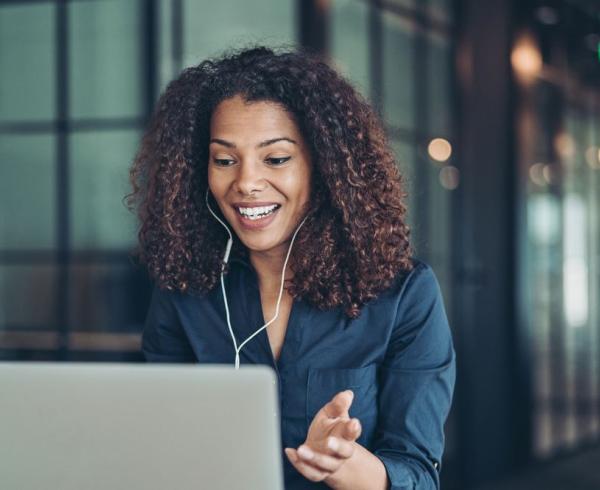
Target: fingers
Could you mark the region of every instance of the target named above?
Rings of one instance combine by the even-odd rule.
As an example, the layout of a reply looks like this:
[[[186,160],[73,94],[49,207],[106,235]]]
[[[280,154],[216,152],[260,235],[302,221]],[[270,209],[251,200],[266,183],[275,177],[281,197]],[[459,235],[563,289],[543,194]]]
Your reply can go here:
[[[324,430],[321,437],[310,439],[311,440],[319,439],[321,440],[329,435],[353,441],[357,440],[360,436],[362,432],[362,426],[358,418],[354,418],[340,419],[339,417],[335,419],[327,419],[323,424]],[[335,423],[326,423],[331,420],[335,420]]]
[[[351,390],[345,390],[345,391],[337,393],[323,408],[327,416],[332,418],[346,415],[348,417],[348,411],[351,405],[353,400],[354,394]]]
[[[346,459],[351,457],[353,453],[354,449],[354,442],[352,441],[337,437],[331,436],[327,440],[327,447],[331,454],[335,457]]]
[[[360,422],[358,418],[353,418],[353,419],[346,421],[344,425],[343,437],[349,440],[349,441],[353,441],[359,438],[362,431],[362,427]]]
[[[296,450],[292,448],[285,448],[285,452],[288,458],[295,469],[299,472],[305,477],[310,480],[316,482],[324,480],[329,474],[329,472],[320,470],[306,462],[303,461],[299,456]]]
[[[354,443],[341,438],[333,437],[327,438],[327,451],[330,453],[324,453],[313,450],[305,444],[301,445],[297,450],[292,448],[285,448],[285,452],[292,465],[302,474],[311,481],[321,481],[331,474],[337,471],[347,459],[351,457],[354,451]]]
[[[319,470],[331,473],[337,471],[341,465],[342,461],[338,458],[324,453],[313,451],[306,445],[302,445],[297,449],[297,454],[301,459],[304,462],[308,463]]]

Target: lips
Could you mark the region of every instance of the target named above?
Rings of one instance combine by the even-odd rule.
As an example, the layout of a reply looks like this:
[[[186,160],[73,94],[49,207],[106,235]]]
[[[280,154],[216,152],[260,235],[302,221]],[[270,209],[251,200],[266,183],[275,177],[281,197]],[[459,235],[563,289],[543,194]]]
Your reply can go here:
[[[244,208],[252,207],[253,208],[272,208],[274,205],[275,207],[269,214],[278,210],[281,206],[282,205],[276,204],[271,204],[267,206],[241,206]],[[239,214],[243,216],[249,216],[241,212],[243,211],[239,208],[234,208],[237,212]]]
[[[278,206],[272,212],[262,217],[258,217],[252,218],[241,213],[238,206],[234,205],[236,212],[235,213],[239,224],[246,230],[259,230],[265,228],[271,224],[276,217],[282,206],[276,203],[251,203],[254,204],[250,206],[246,204],[240,207],[246,208],[265,207],[274,205]]]
[[[273,205],[277,205],[280,203],[272,202],[261,202],[253,201],[251,202],[237,202],[232,204],[233,207],[237,209],[237,208],[244,207],[248,208],[259,207],[264,207]]]

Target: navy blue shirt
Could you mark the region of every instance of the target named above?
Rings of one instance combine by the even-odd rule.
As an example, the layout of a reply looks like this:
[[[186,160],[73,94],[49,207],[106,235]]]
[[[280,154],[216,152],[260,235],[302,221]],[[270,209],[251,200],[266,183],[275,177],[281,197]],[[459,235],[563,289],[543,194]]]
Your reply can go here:
[[[399,275],[393,285],[363,307],[358,318],[348,319],[341,308],[322,311],[299,299],[294,299],[279,359],[274,359],[265,328],[244,346],[240,353],[240,364],[264,364],[272,367],[278,376],[282,447],[298,447],[305,440],[310,422],[318,410],[340,391],[352,389],[355,397],[348,413],[362,422],[362,434],[357,441],[380,458],[386,469],[392,490],[409,489],[438,489],[444,443],[443,427],[451,405],[455,379],[455,352],[438,282],[430,266],[415,258],[413,271]],[[202,296],[154,288],[142,338],[142,349],[147,361],[234,364],[235,352],[227,324],[220,284]],[[232,326],[239,345],[264,324],[257,274],[251,264],[239,259],[230,259],[230,272],[224,276]],[[294,469],[282,450],[286,490],[329,488],[325,483],[311,482]]]

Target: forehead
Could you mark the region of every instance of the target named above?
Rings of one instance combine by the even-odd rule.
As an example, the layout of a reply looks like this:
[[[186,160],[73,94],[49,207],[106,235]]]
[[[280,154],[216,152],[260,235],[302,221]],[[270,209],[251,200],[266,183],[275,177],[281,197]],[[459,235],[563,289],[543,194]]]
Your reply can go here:
[[[264,136],[266,132],[281,135],[284,131],[286,136],[299,136],[299,130],[293,116],[279,103],[268,101],[259,101],[247,102],[241,96],[237,95],[232,98],[226,99],[219,103],[213,112],[210,125],[211,136],[215,136],[218,132],[222,137],[226,133],[231,135],[240,134],[256,134],[258,138]]]

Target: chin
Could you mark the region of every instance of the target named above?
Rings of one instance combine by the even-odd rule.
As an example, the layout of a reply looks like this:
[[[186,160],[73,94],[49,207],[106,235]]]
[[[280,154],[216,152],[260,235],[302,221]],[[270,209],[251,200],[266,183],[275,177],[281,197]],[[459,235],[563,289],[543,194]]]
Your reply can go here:
[[[249,251],[256,252],[266,252],[275,248],[281,245],[280,243],[267,241],[259,241],[255,240],[247,241],[241,240],[243,244]]]
[[[244,246],[250,251],[257,252],[265,252],[280,247],[285,243],[279,237],[267,236],[253,236],[245,232],[237,233],[237,230],[236,233],[242,244]]]

